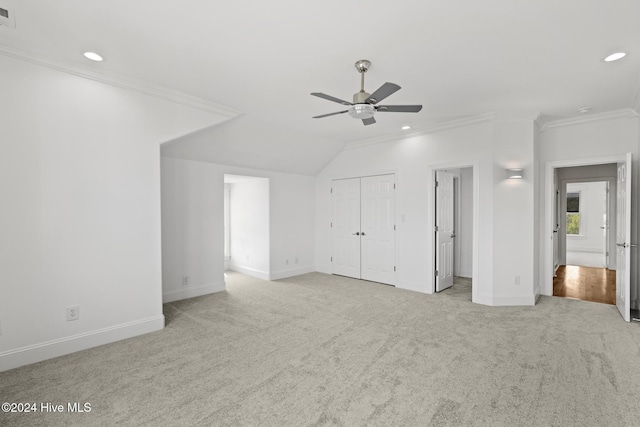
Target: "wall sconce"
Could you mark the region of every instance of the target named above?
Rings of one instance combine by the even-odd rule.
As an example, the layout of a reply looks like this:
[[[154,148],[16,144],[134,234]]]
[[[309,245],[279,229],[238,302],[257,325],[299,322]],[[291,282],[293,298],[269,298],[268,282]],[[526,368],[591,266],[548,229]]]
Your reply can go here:
[[[523,170],[521,169],[506,169],[506,174],[508,179],[522,179],[523,177]]]

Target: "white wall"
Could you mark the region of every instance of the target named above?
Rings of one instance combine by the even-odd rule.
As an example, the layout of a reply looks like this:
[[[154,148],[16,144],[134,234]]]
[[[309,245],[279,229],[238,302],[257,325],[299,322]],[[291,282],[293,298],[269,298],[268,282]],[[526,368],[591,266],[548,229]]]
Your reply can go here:
[[[601,228],[604,224],[604,216],[606,213],[606,182],[586,182],[582,183],[568,183],[566,186],[566,193],[573,193],[575,192],[580,194],[580,235],[567,235],[567,251],[576,251],[602,253],[604,252],[604,234]]]
[[[162,169],[163,289],[164,301],[180,299],[217,291],[224,289],[224,217],[223,206],[225,174],[241,175],[265,178],[269,180],[269,262],[267,272],[271,280],[313,271],[314,251],[313,240],[310,233],[314,226],[315,179],[311,176],[273,172],[167,157],[162,157]],[[189,286],[182,285],[181,277],[186,275],[190,277]],[[297,264],[285,261],[297,257]]]
[[[161,301],[159,144],[167,140],[212,124],[216,119],[211,114],[12,58],[0,56],[0,134],[0,201],[0,320],[2,327],[0,338],[0,371],[161,328],[164,324]],[[80,320],[66,322],[66,307],[80,306]]]
[[[509,304],[534,304],[533,279],[534,270],[533,251],[534,234],[533,217],[533,142],[533,120],[500,120],[488,119],[479,123],[424,135],[414,136],[390,142],[350,147],[337,156],[317,177],[316,268],[320,271],[331,273],[331,251],[329,227],[330,219],[330,182],[334,179],[394,172],[397,177],[396,208],[397,219],[396,246],[396,286],[422,292],[433,292],[433,212],[434,208],[433,171],[439,169],[473,166],[475,196],[478,212],[474,240],[477,244],[474,262],[474,301],[492,305]],[[505,167],[521,167],[525,169],[525,178],[516,182],[505,182]],[[514,275],[520,275],[520,285],[514,286]],[[514,242],[519,242],[518,250],[514,250]],[[397,220],[405,217],[404,223]]]
[[[459,200],[458,211],[459,223],[456,232],[456,247],[455,274],[458,276],[471,278],[472,274],[473,236],[473,168],[464,168],[459,170]]]
[[[269,180],[265,178],[254,178],[232,183],[230,189],[230,246],[231,250],[230,269],[268,280],[270,271],[270,249]]]
[[[161,161],[162,223],[162,281],[163,301],[167,302],[224,290],[224,277],[220,272],[224,270],[224,185],[223,172],[202,162],[191,162],[187,164],[163,157]],[[183,284],[183,277],[188,277],[188,284]]]
[[[618,115],[582,123],[568,123],[563,126],[556,126],[545,129],[541,134],[540,156],[542,165],[562,164],[576,160],[583,161],[614,156],[624,156],[626,152],[631,152],[633,156],[632,190],[632,242],[637,242],[638,233],[637,226],[638,222],[637,197],[633,197],[638,194],[638,149],[640,141],[640,126],[637,114],[630,112],[622,112]],[[553,255],[547,253],[547,225],[544,232],[540,233],[541,245],[541,280],[544,284],[543,293],[548,295],[552,294],[552,279],[544,268],[546,260]],[[631,278],[632,282],[632,306],[637,298],[637,272],[638,254],[632,250]],[[547,198],[543,197],[539,213],[543,218],[547,213]],[[546,178],[542,177],[541,181],[546,189]]]

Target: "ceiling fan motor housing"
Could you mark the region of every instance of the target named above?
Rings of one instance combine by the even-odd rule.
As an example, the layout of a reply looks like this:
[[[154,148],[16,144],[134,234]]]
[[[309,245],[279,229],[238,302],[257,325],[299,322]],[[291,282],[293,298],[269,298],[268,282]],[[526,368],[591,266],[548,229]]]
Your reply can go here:
[[[375,107],[370,104],[361,103],[357,104],[351,106],[348,111],[350,116],[359,119],[368,119],[374,116],[375,111]]]
[[[353,97],[353,103],[355,104],[359,104],[363,103],[367,100],[370,95],[369,93],[362,91],[359,92],[354,94]]]

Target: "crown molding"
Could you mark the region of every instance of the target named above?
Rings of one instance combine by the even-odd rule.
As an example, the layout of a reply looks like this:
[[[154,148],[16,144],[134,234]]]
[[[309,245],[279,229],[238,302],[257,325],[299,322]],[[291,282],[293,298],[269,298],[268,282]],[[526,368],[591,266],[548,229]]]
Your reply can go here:
[[[636,94],[634,102],[632,108],[636,113],[636,114],[640,114],[640,89]]]
[[[576,125],[588,123],[605,120],[609,120],[619,118],[634,118],[639,116],[638,112],[630,107],[625,109],[615,110],[596,114],[557,120],[546,122],[542,128],[541,126],[541,131],[554,128]]]
[[[124,89],[136,92],[185,106],[201,110],[206,112],[216,114],[228,118],[233,118],[239,115],[243,114],[243,112],[212,102],[208,100],[183,93],[126,77],[110,75],[87,70],[83,68],[49,60],[35,55],[0,44],[0,55],[3,55],[77,76]]]
[[[494,112],[485,114],[477,115],[464,118],[451,120],[431,125],[422,126],[415,129],[410,132],[404,132],[400,135],[396,134],[390,135],[386,135],[354,141],[347,144],[344,149],[346,150],[390,142],[395,142],[401,139],[405,139],[418,136],[422,136],[447,130],[465,127],[493,120],[495,116]]]
[[[538,128],[540,130],[544,129],[548,122],[547,121],[545,117],[541,112],[535,119],[534,121]]]

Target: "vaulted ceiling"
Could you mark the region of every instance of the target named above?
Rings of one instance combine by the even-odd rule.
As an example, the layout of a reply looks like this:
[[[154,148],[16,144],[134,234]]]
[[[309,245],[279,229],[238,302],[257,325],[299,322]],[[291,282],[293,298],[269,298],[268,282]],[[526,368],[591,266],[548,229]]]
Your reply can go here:
[[[244,166],[314,174],[347,143],[382,136],[402,136],[402,124],[418,129],[448,121],[491,112],[541,113],[547,121],[579,116],[580,107],[591,107],[589,114],[638,107],[640,83],[640,2],[636,0],[542,0],[523,2],[508,0],[415,1],[355,0],[325,0],[317,3],[294,0],[214,2],[201,0],[178,2],[155,0],[92,2],[84,0],[0,0],[0,6],[14,11],[16,28],[0,27],[0,52],[17,52],[49,62],[87,70],[92,73],[145,84],[194,97],[242,114],[241,118],[197,134],[195,142],[188,138],[169,145],[177,152],[176,144],[187,144],[192,157],[200,154]],[[377,113],[375,125],[367,126],[345,114],[315,120],[310,117],[344,109],[342,105],[309,95],[318,91],[350,101],[361,83],[353,62],[366,58],[373,63],[366,75],[365,89],[371,93],[387,80],[403,87],[384,101],[389,104],[423,104],[423,110],[417,114]],[[98,51],[106,60],[97,64],[80,55],[86,50]],[[602,61],[606,55],[619,51],[627,52],[625,59],[609,63]],[[285,162],[272,155],[274,148],[287,155]],[[242,154],[255,157],[250,162],[239,158]]]

